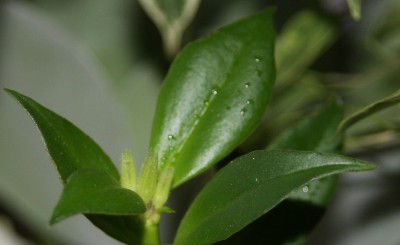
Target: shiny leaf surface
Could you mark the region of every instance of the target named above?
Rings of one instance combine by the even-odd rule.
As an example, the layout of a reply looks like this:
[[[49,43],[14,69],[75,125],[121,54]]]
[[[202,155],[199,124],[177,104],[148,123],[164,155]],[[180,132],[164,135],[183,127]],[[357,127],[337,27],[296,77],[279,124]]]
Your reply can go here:
[[[373,165],[343,156],[310,152],[286,150],[273,150],[271,151],[255,151],[233,161],[220,171],[204,188],[199,194],[186,214],[179,228],[175,242],[176,245],[191,244],[210,244],[227,238],[235,233],[270,210],[287,197],[292,192],[311,180],[347,171],[357,171],[373,169]]]
[[[244,140],[254,129],[258,124],[264,112],[274,81],[275,74],[273,53],[274,37],[272,22],[272,10],[267,10],[258,14],[248,17],[220,30],[206,38],[189,44],[176,59],[170,69],[160,93],[152,131],[151,146],[153,152],[157,153],[160,159],[160,165],[163,170],[170,165],[175,168],[175,176],[173,184],[175,187],[204,171],[228,154]]]

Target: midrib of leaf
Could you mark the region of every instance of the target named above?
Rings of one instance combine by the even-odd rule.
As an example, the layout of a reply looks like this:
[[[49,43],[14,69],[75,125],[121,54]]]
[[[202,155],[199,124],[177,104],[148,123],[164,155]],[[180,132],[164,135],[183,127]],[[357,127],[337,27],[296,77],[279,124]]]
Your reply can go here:
[[[205,107],[200,113],[199,117],[196,119],[192,120],[192,122],[186,137],[184,139],[180,144],[176,153],[171,156],[174,167],[176,167],[175,164],[176,156],[178,156],[184,147],[186,143],[191,137],[200,123],[201,119],[207,114],[210,109],[215,103],[215,99],[219,92],[214,96],[210,92],[210,96],[205,99],[209,101],[209,106]],[[226,84],[231,76],[233,72],[233,68],[237,63],[239,59],[236,58],[241,57],[242,57],[244,51],[248,49],[246,48],[249,43],[251,43],[252,42],[246,40],[245,45],[241,45],[240,50],[236,55],[233,55],[232,60],[228,66],[228,68],[225,77],[220,84],[216,84],[221,91]],[[211,100],[209,99],[212,98]]]

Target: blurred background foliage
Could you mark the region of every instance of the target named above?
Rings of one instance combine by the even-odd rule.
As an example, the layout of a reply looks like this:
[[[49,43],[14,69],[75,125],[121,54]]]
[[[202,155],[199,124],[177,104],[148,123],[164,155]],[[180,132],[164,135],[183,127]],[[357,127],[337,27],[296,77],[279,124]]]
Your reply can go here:
[[[140,1],[122,0],[3,0],[0,4],[0,86],[18,90],[68,118],[95,139],[118,164],[120,152],[127,148],[133,150],[137,162],[143,162],[147,149],[152,119],[158,92],[173,56],[187,43],[203,36],[230,22],[269,6],[276,6],[276,60],[278,75],[273,97],[262,123],[255,133],[234,152],[230,158],[254,149],[262,149],[286,128],[303,118],[307,117],[328,101],[337,100],[343,105],[348,115],[373,102],[388,96],[400,88],[400,1],[363,0],[361,10],[361,20],[352,20],[346,0],[310,0],[298,1],[234,0],[230,1],[212,0],[144,0]],[[311,235],[309,244],[400,244],[400,214],[400,106],[397,105],[367,118],[350,129],[344,144],[344,153],[378,163],[379,170],[369,173],[345,174],[339,181],[337,194],[323,219]],[[25,114],[5,93],[0,93],[0,241],[8,245],[6,231],[13,227],[24,240],[14,244],[119,244],[101,233],[82,217],[76,217],[49,229],[48,218],[61,190],[61,186],[45,152],[38,133]],[[169,204],[176,210],[183,209],[207,174],[174,192]],[[177,211],[176,217],[165,216],[162,238],[167,242],[171,241],[178,217],[184,212]]]

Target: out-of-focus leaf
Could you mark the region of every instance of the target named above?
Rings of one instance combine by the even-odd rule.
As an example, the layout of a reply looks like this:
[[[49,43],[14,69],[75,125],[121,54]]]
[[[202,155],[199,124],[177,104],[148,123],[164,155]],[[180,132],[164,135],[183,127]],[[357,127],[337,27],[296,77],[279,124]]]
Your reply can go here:
[[[361,0],[347,0],[347,2],[349,9],[351,15],[353,19],[358,21],[359,20],[361,19]]]
[[[286,130],[271,143],[268,147],[268,149],[284,149],[316,151],[329,152],[337,152],[339,145],[340,147],[341,139],[334,138],[336,130],[344,115],[343,108],[332,102],[331,104],[322,109],[316,114],[310,117],[307,117],[300,121],[294,126]]]
[[[398,104],[399,102],[400,104],[400,89],[387,97],[370,104],[349,116],[344,119],[340,124],[337,131],[340,135],[340,133],[344,133],[347,129],[356,123],[368,117],[373,114],[388,108]]]
[[[273,53],[274,43],[274,35],[272,23],[272,10],[267,10],[242,20],[222,29],[206,38],[188,45],[175,60],[170,69],[160,93],[153,128],[151,142],[151,150],[159,156],[161,169],[171,166],[175,168],[175,174],[173,183],[175,187],[204,171],[220,160],[241,143],[254,129],[261,119],[274,83],[275,74]]]
[[[88,136],[66,119],[60,116],[48,109],[42,106],[30,98],[12,90],[5,90],[12,96],[26,109],[38,127],[41,132],[48,151],[64,184],[67,180],[76,170],[84,168],[90,168],[102,170],[110,174],[114,179],[118,180],[119,176],[118,172],[110,159],[96,143]]]
[[[171,58],[177,53],[180,47],[183,33],[186,28],[192,20],[197,10],[200,0],[139,0],[140,3],[149,16],[153,21],[158,28],[160,32],[163,39],[165,54]]]
[[[276,51],[275,50],[278,77],[277,78],[277,84],[285,83],[297,78],[303,72],[304,72],[315,59],[319,57],[324,50],[333,42],[336,37],[336,32],[334,26],[327,20],[309,11],[303,11],[293,17],[287,22],[277,40]]]
[[[114,85],[124,75],[130,70],[137,56],[138,46],[134,37],[139,33],[132,21],[132,17],[131,13],[135,13],[135,8],[140,8],[139,4],[134,4],[133,1],[127,0],[112,1],[106,0],[83,0],[70,2],[46,0],[36,0],[34,7],[41,11],[50,21],[68,35],[62,38],[75,41],[76,47],[91,55],[92,62],[102,70],[103,74],[107,76],[108,85]],[[129,8],[129,14],[126,13]]]
[[[195,199],[182,221],[177,233],[176,239],[174,244],[178,245],[191,244],[210,244],[227,238],[240,230],[273,208],[294,191],[311,180],[348,171],[360,171],[374,169],[373,165],[365,162],[338,155],[299,151],[285,150],[272,150],[270,151],[256,151],[243,156],[233,161],[220,171],[204,188]]]
[[[50,222],[52,225],[64,219],[77,214],[92,214],[113,215],[122,216],[135,215],[143,213],[147,210],[141,197],[133,191],[127,189],[121,188],[119,184],[114,178],[104,171],[93,169],[80,169],[72,174],[68,179],[63,191],[62,195],[53,212]]]

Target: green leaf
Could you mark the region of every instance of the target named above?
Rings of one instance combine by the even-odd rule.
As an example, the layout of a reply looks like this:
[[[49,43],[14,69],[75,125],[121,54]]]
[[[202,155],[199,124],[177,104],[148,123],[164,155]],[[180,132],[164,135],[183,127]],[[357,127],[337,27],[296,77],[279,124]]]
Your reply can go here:
[[[340,153],[343,139],[340,137],[335,137],[336,130],[344,115],[344,110],[335,103],[331,103],[316,114],[309,118],[306,118],[300,121],[297,125],[281,134],[269,147],[269,149],[285,149],[311,151],[315,151],[331,153]],[[305,192],[303,188],[291,194],[290,199],[306,201],[319,206],[325,206],[331,198],[336,186],[337,180],[337,176],[331,176],[326,178],[314,181],[307,184]]]
[[[361,109],[349,116],[344,119],[340,124],[337,130],[338,134],[342,134],[343,133],[350,127],[360,121],[376,113],[400,103],[400,90],[397,90],[397,91],[387,97],[370,104]]]
[[[185,29],[189,25],[193,18],[199,6],[200,0],[139,0],[139,2],[160,31],[163,40],[165,53],[171,58],[177,53],[180,47],[182,36]]]
[[[95,142],[88,136],[66,119],[60,116],[39,104],[30,98],[12,90],[5,90],[12,96],[24,107],[31,116],[41,132],[48,151],[63,182],[66,183],[67,179],[76,171],[83,168],[91,168],[105,171],[116,179],[119,179],[119,174],[111,160]]]
[[[359,20],[361,19],[361,0],[347,0],[348,8],[349,6],[350,13],[353,19],[358,21]]]
[[[81,169],[72,174],[65,185],[62,195],[54,210],[50,223],[54,224],[73,215],[80,214],[91,214],[114,215],[124,216],[141,214],[147,210],[141,197],[133,191],[120,187],[119,183],[111,176],[107,173],[101,170],[93,169]]]
[[[15,91],[9,90],[5,90],[11,95],[26,109],[33,119],[41,132],[50,155],[61,177],[63,184],[65,184],[71,175],[80,169],[85,169],[89,168],[104,171],[117,181],[119,178],[118,172],[110,159],[95,142],[70,122],[25,96]],[[107,234],[120,241],[129,244],[134,244],[141,239],[142,234],[141,221],[136,218],[131,216],[127,217],[100,215],[87,215],[86,217],[95,225]]]
[[[357,171],[374,169],[374,165],[339,155],[287,150],[273,150],[271,151],[256,151],[236,159],[229,164],[219,172],[214,177],[199,194],[185,215],[178,230],[175,242],[176,245],[193,244],[210,244],[227,238],[238,231],[270,210],[287,197],[290,193],[312,180],[330,175],[348,171]]]
[[[254,129],[258,124],[266,107],[272,88],[275,76],[273,55],[274,45],[274,35],[272,23],[273,10],[266,10],[222,29],[206,38],[189,44],[176,59],[170,69],[160,93],[153,128],[151,142],[151,150],[159,155],[161,169],[171,166],[175,168],[174,187],[179,185],[204,171],[228,154],[244,140]]]
[[[310,11],[302,11],[289,20],[285,25],[277,40],[276,50],[277,78],[278,84],[293,81],[297,81],[298,76],[302,73],[320,56],[323,51],[325,51],[336,38],[336,31],[330,22]]]
[[[303,238],[308,235],[319,221],[324,213],[325,206],[330,201],[335,189],[337,181],[337,176],[333,175],[324,178],[313,180],[290,194],[287,199],[282,202],[273,209],[243,229],[219,244],[228,244],[232,245],[237,244],[284,244],[295,241],[299,244],[304,244]],[[269,149],[273,149],[312,150],[327,152],[338,152],[342,141],[340,138],[334,138],[337,126],[343,117],[343,108],[334,103],[330,103],[315,114],[309,117],[303,119],[290,128],[285,131],[270,144]],[[264,234],[261,237],[256,234]]]

